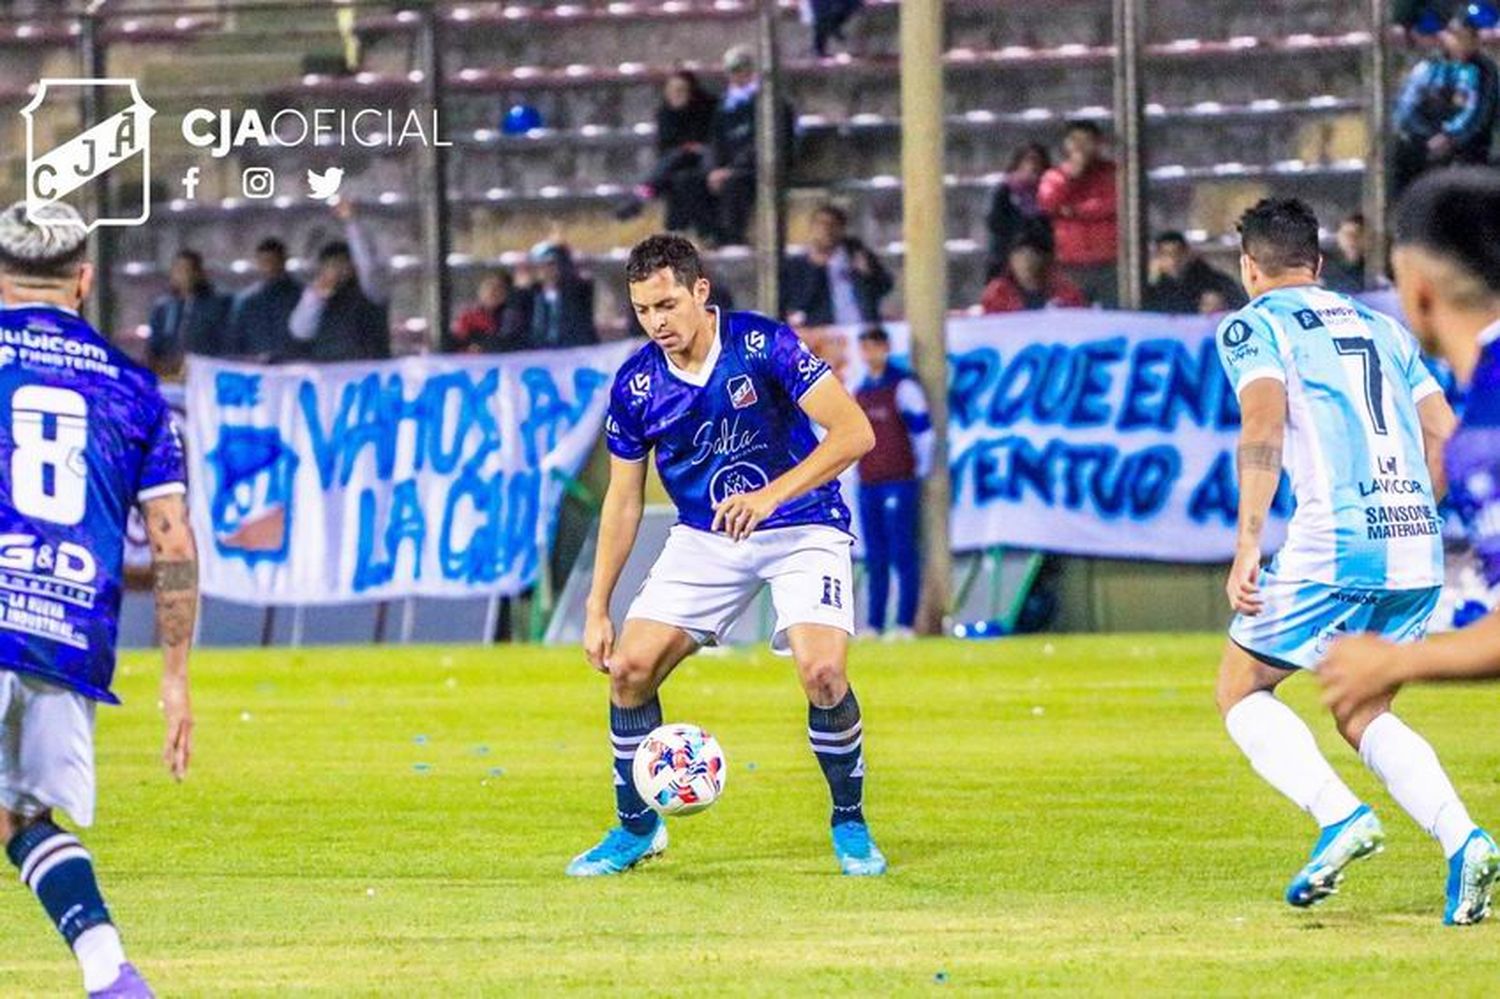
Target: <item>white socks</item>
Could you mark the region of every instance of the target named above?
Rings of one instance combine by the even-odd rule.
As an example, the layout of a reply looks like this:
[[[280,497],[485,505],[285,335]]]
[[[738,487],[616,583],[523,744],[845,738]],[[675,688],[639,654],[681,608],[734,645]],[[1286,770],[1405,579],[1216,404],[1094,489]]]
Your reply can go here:
[[[83,972],[85,991],[91,992],[103,990],[115,982],[120,968],[126,961],[120,937],[114,925],[106,923],[92,927],[84,932],[74,941],[73,950]]]
[[[1345,820],[1361,803],[1320,753],[1310,729],[1294,712],[1268,691],[1260,691],[1239,702],[1224,716],[1228,732],[1260,776],[1314,818],[1321,827]],[[1395,800],[1419,825],[1438,840],[1446,857],[1456,854],[1476,827],[1429,743],[1389,711],[1368,724],[1359,748],[1362,761],[1381,780]]]
[[[1398,804],[1426,831],[1438,839],[1445,856],[1450,857],[1462,847],[1475,826],[1429,743],[1393,714],[1387,712],[1371,722],[1364,732],[1359,749],[1362,761],[1384,784]]]
[[[1314,818],[1321,827],[1342,821],[1360,806],[1360,801],[1338,776],[1319,750],[1311,730],[1293,711],[1268,691],[1259,691],[1240,701],[1226,713],[1225,723],[1231,737],[1249,760],[1256,773]]]

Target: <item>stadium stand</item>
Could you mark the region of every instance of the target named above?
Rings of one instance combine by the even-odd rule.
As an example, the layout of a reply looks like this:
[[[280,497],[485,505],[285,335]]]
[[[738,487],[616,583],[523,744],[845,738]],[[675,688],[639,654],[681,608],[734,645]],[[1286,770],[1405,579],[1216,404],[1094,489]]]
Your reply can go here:
[[[580,260],[600,278],[596,315],[606,335],[624,330],[620,277],[625,248],[659,223],[659,204],[629,223],[615,220],[610,207],[652,163],[652,113],[663,77],[679,64],[697,68],[712,87],[722,85],[719,57],[730,44],[753,41],[753,5],[739,0],[556,4],[482,3],[444,7],[447,89],[442,130],[450,140],[453,302],[467,299],[483,269],[515,262],[560,223]],[[1364,168],[1362,58],[1371,41],[1356,5],[1255,4],[1174,1],[1151,4],[1147,29],[1149,227],[1180,230],[1210,254],[1233,250],[1228,239],[1234,208],[1264,190],[1298,194],[1331,219],[1358,205]],[[1109,120],[1112,88],[1110,5],[1099,0],[1059,0],[1040,18],[1028,3],[956,0],[947,13],[949,302],[957,310],[976,303],[984,279],[984,206],[1010,151],[1025,140],[1055,144],[1063,120]],[[136,76],[155,107],[357,107],[374,96],[399,108],[419,95],[413,10],[361,8],[343,34],[332,13],[303,18],[289,33],[278,12],[131,16],[126,2],[102,29],[111,73]],[[833,197],[897,273],[897,290],[885,303],[889,314],[902,312],[896,2],[871,2],[852,26],[851,53],[812,59],[794,2],[782,2],[783,79],[800,117],[797,161],[788,198],[790,250],[796,253],[813,206]],[[251,280],[250,249],[269,233],[287,241],[295,273],[338,226],[325,210],[299,196],[303,171],[330,165],[326,149],[272,151],[282,187],[274,200],[247,202],[238,189],[239,170],[253,159],[230,154],[204,181],[195,204],[174,200],[173,145],[168,141],[152,184],[160,206],[155,226],[121,234],[117,268],[117,332],[135,330],[162,289],[171,255],[183,244],[203,251],[214,277],[232,288]],[[345,192],[360,201],[393,274],[392,320],[407,350],[425,341],[416,156],[405,146],[346,162]],[[78,23],[22,14],[0,25],[0,109],[20,106],[37,77],[71,69]],[[734,248],[711,255],[714,272],[744,302],[753,297],[753,258]],[[501,134],[500,119],[516,103],[536,108],[544,126],[519,135]],[[0,177],[16,182],[21,165],[15,152],[0,158]],[[337,73],[339,56],[358,50],[356,71]]]

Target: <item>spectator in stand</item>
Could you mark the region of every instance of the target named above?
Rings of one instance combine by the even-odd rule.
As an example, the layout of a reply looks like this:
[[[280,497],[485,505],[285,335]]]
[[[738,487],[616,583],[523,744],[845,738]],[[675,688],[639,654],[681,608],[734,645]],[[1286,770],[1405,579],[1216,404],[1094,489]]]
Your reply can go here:
[[[887,638],[912,638],[920,588],[919,523],[920,480],[930,474],[935,437],[924,392],[912,373],[891,362],[888,333],[877,325],[862,331],[858,341],[867,373],[854,395],[868,418],[875,435],[875,445],[858,463],[860,517],[869,579],[868,622],[871,632],[884,633],[892,568],[898,579],[896,626]]]
[[[1241,307],[1248,302],[1239,282],[1227,274],[1214,268],[1192,250],[1183,234],[1175,231],[1167,231],[1157,236],[1149,266],[1150,282],[1145,294],[1143,304],[1146,311],[1174,314],[1213,313]]]
[[[801,0],[802,20],[813,28],[813,54],[819,58],[828,57],[828,42],[835,40],[844,41],[843,30],[848,21],[863,7],[863,0]]]
[[[1057,262],[1091,301],[1113,308],[1118,301],[1116,168],[1114,162],[1103,156],[1103,137],[1098,125],[1089,120],[1069,123],[1064,140],[1065,159],[1044,173],[1038,189],[1038,202],[1053,224]]]
[[[1006,271],[989,282],[982,294],[981,305],[985,313],[996,313],[1037,310],[1049,307],[1068,308],[1084,308],[1090,305],[1086,295],[1053,264],[1050,248],[1037,242],[1024,240],[1012,246]]]
[[[536,244],[530,252],[530,266],[518,272],[516,285],[527,301],[528,329],[528,348],[545,349],[586,345],[599,342],[594,316],[595,289],[592,277],[577,270],[568,245],[556,239]]]
[[[333,362],[389,358],[391,353],[387,289],[385,277],[367,232],[354,214],[352,203],[344,199],[335,206],[335,214],[345,227],[345,240],[328,243],[320,251],[315,279],[306,287],[288,322],[292,343],[291,358],[316,362]]]
[[[292,346],[289,325],[290,317],[301,297],[303,285],[287,271],[287,248],[279,238],[271,237],[261,241],[255,249],[255,263],[260,279],[234,297],[229,316],[229,340],[234,346],[234,353],[264,360],[278,360],[290,353]]]
[[[487,275],[479,282],[476,302],[459,313],[440,347],[445,353],[498,353],[525,349],[529,344],[531,312],[529,298],[515,292],[513,278],[509,271],[501,269]]]
[[[694,205],[691,198],[687,212],[697,220],[694,227],[699,231],[711,233],[720,245],[743,245],[754,209],[757,171],[756,124],[760,80],[753,50],[747,46],[736,46],[725,54],[724,65],[730,84],[714,116],[705,183],[706,197]],[[778,133],[781,137],[784,168],[789,165],[793,153],[795,120],[791,105],[782,102]]]
[[[675,231],[684,231],[703,222],[703,213],[696,208],[706,200],[704,157],[710,139],[718,100],[716,96],[704,88],[696,74],[687,70],[678,70],[667,79],[656,115],[656,138],[658,159],[651,173],[617,209],[616,216],[623,221],[637,216],[649,200],[660,196],[666,205],[665,228]],[[701,230],[698,235],[713,235]]]
[[[860,239],[847,235],[848,215],[833,204],[824,204],[814,211],[806,256],[788,258],[783,262],[781,280],[781,313],[793,326],[856,325],[879,322],[880,302],[893,288],[894,282],[875,254]]]
[[[1364,214],[1357,212],[1344,217],[1336,233],[1336,245],[1334,251],[1325,255],[1321,275],[1325,286],[1331,290],[1349,294],[1361,292],[1367,289],[1366,270],[1367,234]]]
[[[1018,149],[1013,156],[1005,177],[992,193],[986,217],[986,226],[989,236],[989,251],[986,279],[992,279],[1004,273],[1012,246],[1023,240],[1050,247],[1054,244],[1052,226],[1037,200],[1041,178],[1052,165],[1047,149],[1042,144],[1032,143]]]
[[[1439,35],[1441,51],[1418,63],[1409,76],[1398,101],[1395,116],[1397,136],[1393,166],[1394,195],[1398,195],[1425,170],[1446,165],[1488,163],[1500,99],[1500,74],[1494,62],[1480,51],[1480,31],[1465,8],[1460,8]]]
[[[207,277],[201,255],[192,249],[181,249],[174,258],[169,273],[169,291],[155,302],[150,313],[147,352],[150,365],[159,375],[170,376],[180,372],[186,353],[219,357],[231,356],[235,350],[226,333],[232,299],[217,290]]]

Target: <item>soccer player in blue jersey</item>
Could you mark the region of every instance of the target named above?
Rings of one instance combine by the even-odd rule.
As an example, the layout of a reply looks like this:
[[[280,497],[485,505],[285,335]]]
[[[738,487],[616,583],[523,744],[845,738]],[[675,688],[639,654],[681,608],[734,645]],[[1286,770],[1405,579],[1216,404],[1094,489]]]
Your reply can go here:
[[[1500,172],[1484,168],[1438,171],[1416,182],[1395,212],[1393,262],[1404,313],[1424,343],[1448,362],[1465,392],[1464,418],[1446,449],[1446,469],[1457,513],[1463,520],[1490,592],[1500,597]],[[1500,677],[1500,608],[1467,628],[1412,644],[1397,645],[1366,635],[1336,641],[1320,669],[1326,703],[1337,712],[1349,713],[1393,695],[1402,684],[1428,680],[1468,680]],[[1492,878],[1457,887],[1474,895],[1490,891]]]
[[[58,203],[40,210],[35,224],[21,202],[0,213],[0,560],[0,832],[9,858],[76,955],[89,996],[125,998],[153,994],[126,957],[95,878],[90,853],[56,819],[61,810],[80,828],[92,824],[95,805],[93,727],[96,703],[119,703],[111,691],[127,514],[137,504],[143,511],[153,556],[158,627],[166,661],[160,695],[166,718],[165,765],[179,781],[188,769],[192,727],[187,668],[197,603],[197,562],[186,509],[183,455],[172,419],[151,375],[110,346],[77,312],[93,281],[82,220],[71,208]]]
[[[587,603],[584,643],[589,662],[610,676],[610,721],[618,826],[568,866],[570,876],[616,875],[666,848],[666,826],[638,795],[631,780],[631,760],[643,737],[663,721],[658,689],[673,668],[697,648],[720,639],[763,586],[769,584],[777,618],[772,649],[791,653],[808,700],[809,740],[832,793],[832,844],[842,871],[849,875],[881,875],[887,864],[871,837],[862,810],[864,768],[860,706],[846,676],[847,643],[854,629],[850,518],[835,478],[873,446],[871,424],[831,371],[789,328],[763,316],[708,307],[710,288],[694,245],[680,236],[656,235],[633,248],[626,269],[632,308],[651,340],[625,362],[615,379],[605,427],[612,472],[602,511],[593,583]],[[634,543],[642,513],[646,458],[653,450],[660,475],[680,518],[629,610],[617,641],[608,610],[611,596]]]
[[[1217,335],[1221,360],[1241,403],[1239,541],[1226,589],[1235,611],[1218,678],[1217,700],[1230,735],[1261,776],[1314,818],[1322,829],[1309,861],[1294,877],[1285,896],[1293,906],[1309,906],[1335,892],[1345,866],[1380,849],[1385,834],[1374,812],[1354,795],[1321,754],[1309,728],[1273,692],[1297,670],[1314,668],[1334,638],[1347,633],[1373,633],[1398,643],[1421,638],[1438,599],[1444,571],[1438,507],[1442,487],[1441,445],[1452,431],[1453,415],[1411,336],[1396,321],[1317,285],[1321,264],[1316,216],[1299,200],[1263,200],[1240,219],[1242,280],[1253,301],[1221,322]],[[1390,711],[1390,696],[1335,716],[1338,729],[1404,810],[1439,842],[1451,865],[1446,921],[1461,924],[1483,919],[1500,852],[1472,820],[1429,744]],[[1283,547],[1263,571],[1260,534],[1285,465],[1298,504]],[[1482,893],[1454,888],[1483,882]]]

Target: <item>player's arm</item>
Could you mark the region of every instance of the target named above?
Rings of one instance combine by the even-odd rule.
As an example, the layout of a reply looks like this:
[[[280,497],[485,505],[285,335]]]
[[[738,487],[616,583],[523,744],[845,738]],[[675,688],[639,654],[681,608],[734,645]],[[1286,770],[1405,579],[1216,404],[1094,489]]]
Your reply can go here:
[[[1337,640],[1318,670],[1325,705],[1345,714],[1396,691],[1402,684],[1421,681],[1494,679],[1500,676],[1500,611],[1493,612],[1466,628],[1408,644],[1393,644],[1369,635],[1351,636]]]
[[[1457,427],[1457,418],[1448,402],[1440,392],[1435,392],[1424,397],[1418,402],[1417,407],[1423,438],[1425,460],[1433,487],[1435,501],[1441,502],[1448,491],[1444,459],[1445,446]]]
[[[585,651],[591,664],[600,671],[608,672],[608,659],[612,653],[614,632],[609,613],[611,597],[634,544],[643,513],[646,464],[644,460],[628,460],[612,455],[609,480],[602,506],[592,585],[586,602],[584,638]]]
[[[1261,539],[1267,517],[1280,482],[1287,399],[1284,382],[1274,378],[1258,378],[1244,384],[1239,396],[1242,415],[1242,424],[1237,451],[1239,486],[1238,526],[1235,559],[1225,588],[1230,602],[1236,611],[1252,616],[1259,613],[1263,604],[1257,583],[1261,556]]]
[[[199,595],[197,551],[184,495],[179,493],[146,500],[142,505],[152,556],[157,627],[163,654],[162,702],[166,723],[164,761],[173,776],[180,780],[186,775],[191,753],[192,712],[189,693],[188,660],[195,629]]]
[[[836,377],[828,372],[802,394],[798,402],[805,413],[826,432],[823,439],[805,459],[761,489],[730,496],[715,506],[714,532],[722,529],[734,540],[746,538],[780,506],[835,478],[874,446],[874,433],[867,417]]]

